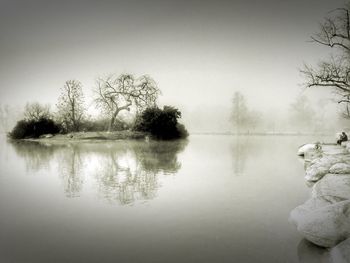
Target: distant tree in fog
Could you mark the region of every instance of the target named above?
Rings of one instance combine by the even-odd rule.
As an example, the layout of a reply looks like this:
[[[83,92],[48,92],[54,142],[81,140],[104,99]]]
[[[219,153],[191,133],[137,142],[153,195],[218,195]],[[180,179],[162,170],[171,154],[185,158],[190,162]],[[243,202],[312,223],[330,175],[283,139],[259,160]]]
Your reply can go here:
[[[246,103],[245,97],[239,92],[235,92],[234,95],[232,102],[232,107],[231,120],[235,128],[237,133],[239,133],[241,129],[241,128],[245,127],[248,122],[248,109]]]
[[[301,71],[307,79],[305,85],[308,87],[324,87],[332,89],[336,94],[338,103],[343,104],[343,116],[348,118],[350,115],[349,105],[350,101],[350,17],[350,2],[343,8],[338,8],[329,13],[333,15],[325,19],[325,21],[320,25],[320,29],[318,33],[310,38],[316,43],[327,47],[336,52],[327,60],[320,61],[316,68],[306,64]]]
[[[37,102],[33,102],[35,103],[27,103],[25,107],[24,114],[24,118],[29,121],[31,120],[36,121],[37,121],[44,118],[47,119],[51,118],[50,107],[49,105],[44,105]]]
[[[10,110],[8,105],[0,105],[0,130],[1,132],[5,132],[8,131],[9,127],[9,122]]]
[[[85,113],[84,102],[84,96],[82,90],[82,85],[80,81],[76,80],[67,80],[61,90],[61,94],[58,100],[57,106],[58,110],[57,116],[59,120],[67,131],[79,131],[80,125]]]
[[[314,127],[315,113],[315,112],[311,106],[310,102],[306,96],[302,95],[296,98],[295,102],[293,102],[290,106],[289,112],[290,114],[290,122],[293,126],[293,128],[297,128],[299,130],[310,130]]]
[[[243,132],[241,131],[244,130],[254,129],[259,122],[261,118],[259,113],[255,111],[251,111],[248,109],[244,95],[239,92],[235,92],[232,101],[232,110],[230,119],[235,128],[237,133]]]
[[[160,92],[155,81],[150,77],[146,75],[136,78],[130,74],[122,74],[118,76],[111,75],[106,78],[99,78],[97,81],[97,97],[95,101],[98,107],[108,115],[110,119],[108,130],[111,131],[117,119],[118,114],[122,111],[130,111],[132,106],[139,112],[147,108],[156,106],[156,102]]]

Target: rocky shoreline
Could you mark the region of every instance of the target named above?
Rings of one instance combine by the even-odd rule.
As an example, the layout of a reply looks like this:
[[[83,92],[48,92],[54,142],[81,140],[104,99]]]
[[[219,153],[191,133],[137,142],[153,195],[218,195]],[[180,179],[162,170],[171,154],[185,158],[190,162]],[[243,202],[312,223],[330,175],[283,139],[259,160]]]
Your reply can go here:
[[[341,145],[309,144],[302,146],[297,153],[304,156],[305,164],[305,178],[307,182],[312,188],[310,199],[290,212],[290,221],[295,224],[299,233],[307,240],[321,247],[329,248],[331,262],[350,262],[350,142],[345,142]]]

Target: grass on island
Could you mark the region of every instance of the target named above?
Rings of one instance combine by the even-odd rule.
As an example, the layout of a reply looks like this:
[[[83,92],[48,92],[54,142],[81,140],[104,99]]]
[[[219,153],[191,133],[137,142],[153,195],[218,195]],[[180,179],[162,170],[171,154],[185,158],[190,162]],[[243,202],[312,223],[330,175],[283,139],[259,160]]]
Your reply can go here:
[[[40,138],[36,139],[30,139],[28,140],[43,141],[51,141],[49,142],[58,141],[81,141],[104,140],[110,140],[133,139],[145,139],[147,135],[147,133],[135,131],[125,130],[123,131],[101,132],[75,132],[64,134],[58,134],[51,136],[53,137],[44,136]]]

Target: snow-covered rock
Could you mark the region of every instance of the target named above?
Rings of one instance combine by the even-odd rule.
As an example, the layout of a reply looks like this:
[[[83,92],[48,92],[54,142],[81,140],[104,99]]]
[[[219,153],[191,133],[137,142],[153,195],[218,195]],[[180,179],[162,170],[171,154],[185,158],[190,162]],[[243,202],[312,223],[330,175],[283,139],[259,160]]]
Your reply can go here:
[[[331,262],[334,263],[350,263],[350,238],[347,239],[331,249],[330,253],[331,257]]]
[[[343,143],[345,144],[345,149],[349,151],[350,149],[350,142],[348,141]]]
[[[300,156],[304,156],[307,152],[314,151],[316,150],[319,144],[305,144],[301,146],[298,150],[297,154]]]
[[[350,174],[350,164],[344,163],[337,163],[333,165],[329,170],[330,173],[337,174]]]
[[[350,161],[350,156],[348,155],[338,154],[336,155],[326,155],[320,158],[318,158],[310,162],[309,166],[306,169],[306,173],[305,178],[307,181],[311,181],[313,182],[317,181],[323,177],[326,174],[330,172],[330,168],[334,165],[338,163],[349,163]]]
[[[323,197],[319,197],[310,200],[303,205],[293,210],[291,214],[291,221],[296,224],[298,230],[306,239],[315,244],[324,247],[332,247],[336,245],[340,242],[350,237],[350,201],[348,200],[332,204]]]
[[[312,197],[323,197],[333,202],[346,200],[350,200],[350,174],[327,174],[319,181],[313,186],[312,193]]]
[[[309,166],[306,170],[306,174],[305,176],[306,180],[311,181],[317,181],[323,177],[323,176],[329,172],[329,170],[334,164],[339,162],[340,160],[332,156],[323,156],[325,157],[318,158],[312,161],[311,162]]]
[[[333,201],[322,197],[313,197],[305,202],[305,203],[297,207],[291,211],[289,221],[297,226],[309,213],[326,206],[336,203],[337,202],[331,202]]]
[[[342,147],[338,145],[325,145],[322,149],[323,154],[326,155],[332,155],[343,154],[347,154],[348,152],[348,150],[344,147]]]

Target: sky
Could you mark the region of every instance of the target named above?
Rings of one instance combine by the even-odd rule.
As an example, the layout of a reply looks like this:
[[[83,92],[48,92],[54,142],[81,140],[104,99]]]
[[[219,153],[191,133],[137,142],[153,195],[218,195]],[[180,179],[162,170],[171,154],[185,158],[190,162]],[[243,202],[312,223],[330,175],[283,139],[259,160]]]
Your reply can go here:
[[[346,0],[306,0],[284,1],[277,0],[185,1],[152,0],[148,1],[36,1],[0,0],[0,104],[20,105],[35,101],[55,105],[64,82],[69,79],[77,79],[82,81],[88,102],[91,97],[96,78],[108,74],[132,73],[136,76],[147,74],[154,78],[162,92],[160,104],[168,104],[176,106],[185,113],[190,113],[207,110],[214,116],[230,106],[230,102],[235,91],[241,91],[247,98],[249,106],[257,110],[266,110],[283,111],[303,90],[301,84],[305,81],[299,71],[304,62],[314,64],[321,58],[328,56],[329,50],[309,42],[310,36],[318,30],[318,25],[330,10],[343,6]],[[321,98],[328,95],[323,92],[306,91],[310,96]]]

